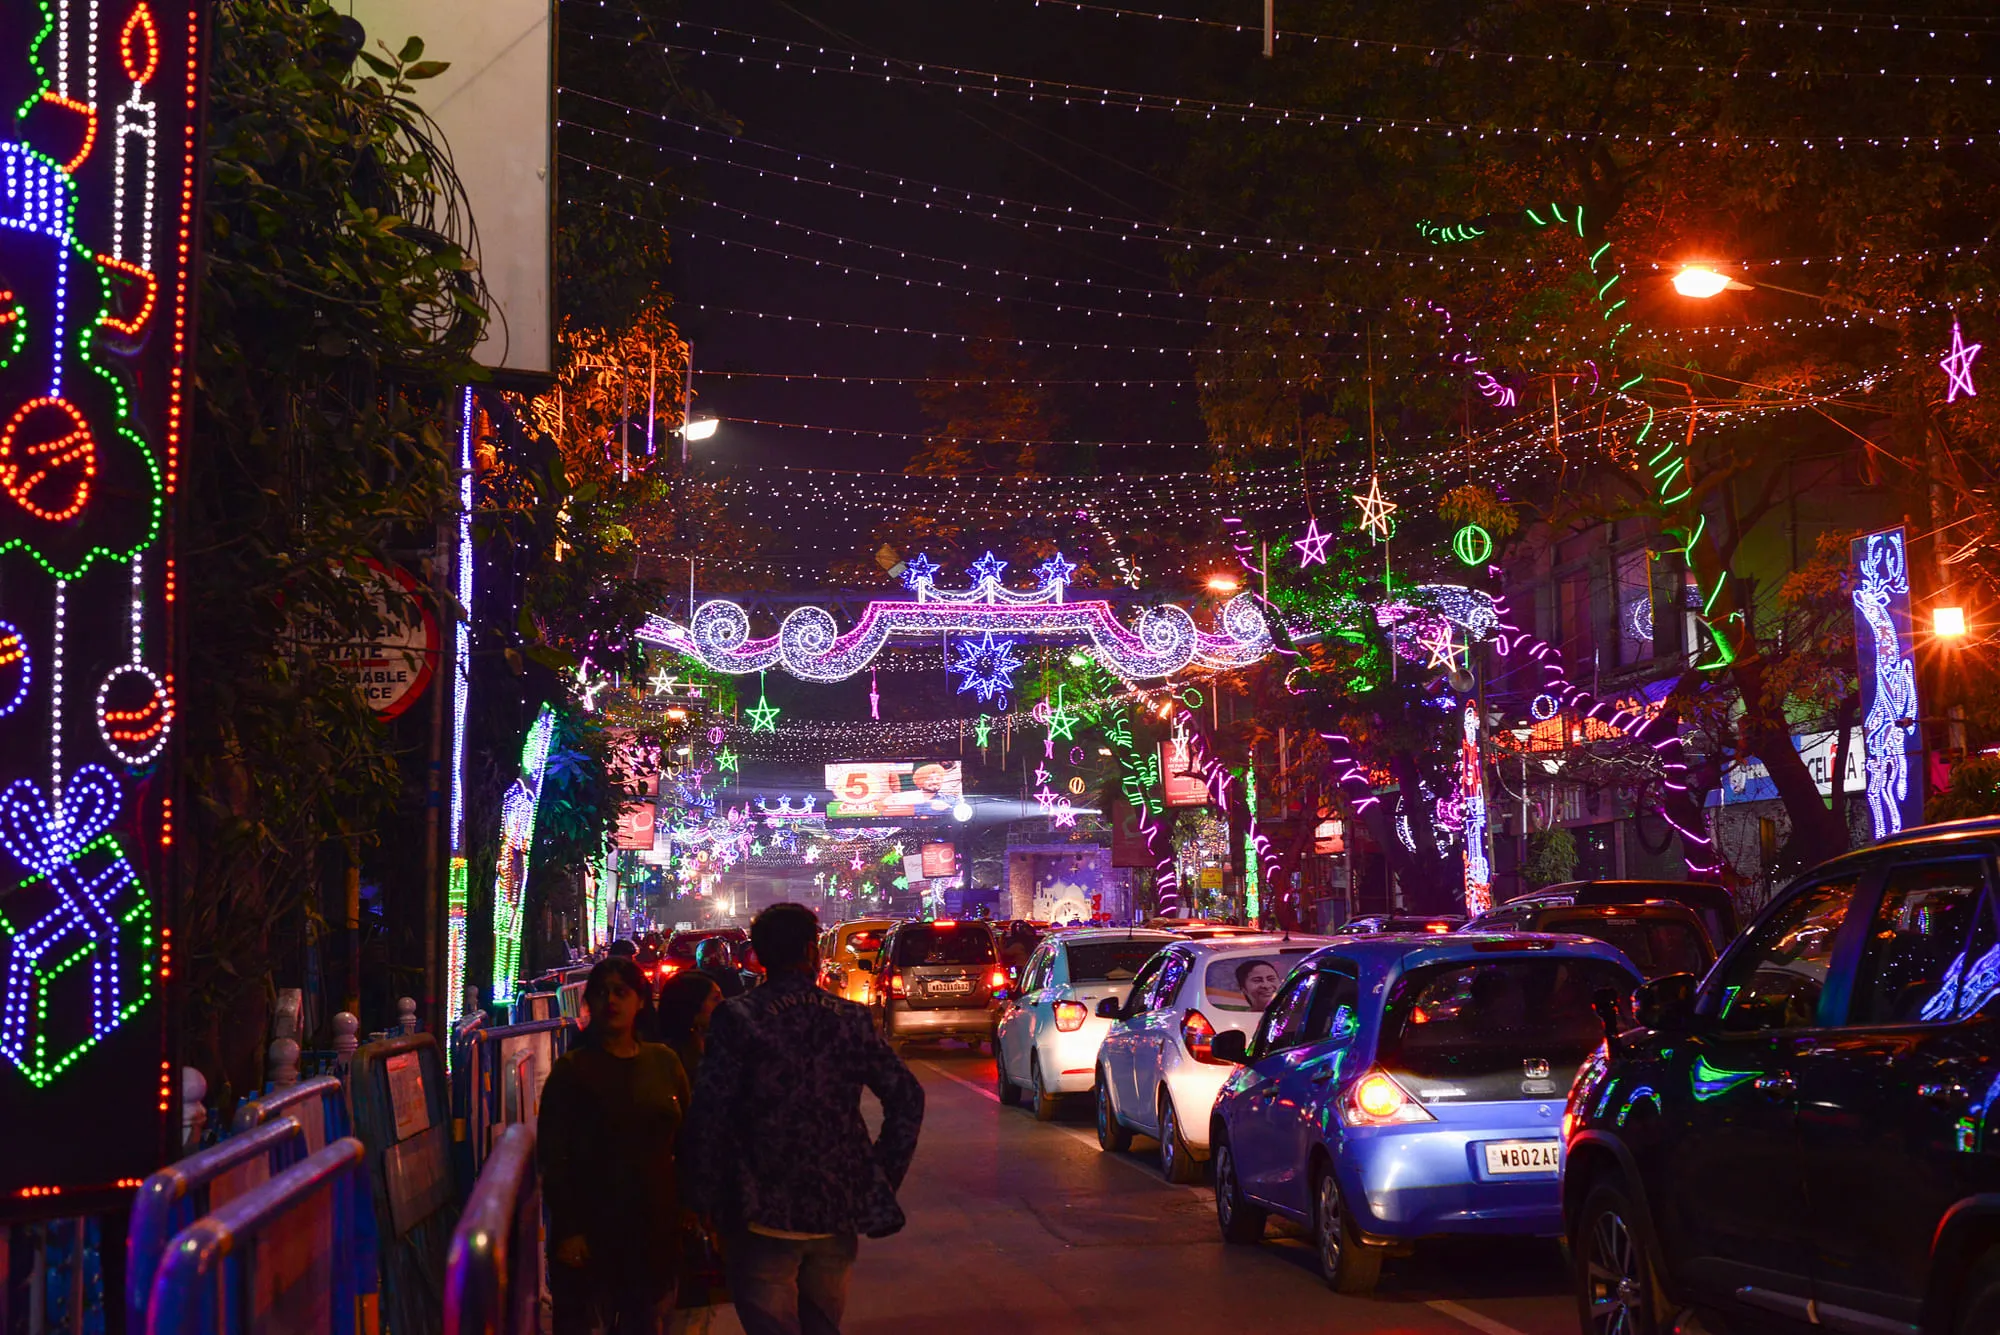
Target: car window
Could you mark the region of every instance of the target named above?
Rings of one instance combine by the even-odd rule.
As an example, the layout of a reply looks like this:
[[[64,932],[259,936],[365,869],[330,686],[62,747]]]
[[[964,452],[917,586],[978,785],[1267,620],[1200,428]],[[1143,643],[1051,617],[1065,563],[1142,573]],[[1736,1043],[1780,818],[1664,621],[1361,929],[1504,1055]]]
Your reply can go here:
[[[1101,982],[1128,983],[1161,946],[1158,940],[1111,940],[1071,944],[1067,951],[1070,980],[1073,984]]]
[[[1166,960],[1169,956],[1166,951],[1154,956],[1143,966],[1134,980],[1132,988],[1127,994],[1125,1009],[1128,1014],[1135,1014],[1145,1009],[1144,998],[1148,995]]]
[[[843,948],[849,954],[858,958],[875,954],[880,950],[882,942],[882,934],[879,930],[865,929],[851,932],[847,937]]]
[[[1172,1005],[1189,971],[1189,961],[1186,955],[1179,951],[1169,951],[1148,993],[1145,1008],[1150,1011],[1163,1009]]]
[[[1849,1025],[1885,1025],[1952,1020],[1977,1011],[1994,991],[2000,958],[1982,864],[1978,860],[1964,859],[1899,866],[1888,872],[1858,972],[1848,1021]]]
[[[1023,969],[1019,986],[1022,993],[1031,993],[1041,988],[1048,968],[1050,951],[1044,949],[1036,951],[1029,959]]]
[[[1326,972],[1319,975],[1303,1041],[1314,1042],[1325,1040],[1345,1041],[1358,1031],[1359,988],[1357,979],[1345,974]]]
[[[1835,939],[1856,890],[1857,881],[1850,877],[1815,884],[1789,898],[1772,917],[1766,919],[1731,959],[1720,984],[1720,1018],[1724,1031],[1741,1032],[1808,1027],[1816,1024],[1818,1003],[1826,980]]]
[[[1581,935],[1606,942],[1620,950],[1648,980],[1673,973],[1703,974],[1711,960],[1699,928],[1686,919],[1669,915],[1614,917],[1595,914],[1553,914],[1542,922],[1541,931]]]
[[[1219,1009],[1255,1013],[1262,1013],[1275,997],[1289,966],[1277,956],[1245,955],[1211,960],[1205,967],[1203,981],[1207,1002]]]
[[[901,967],[919,967],[984,964],[996,961],[992,935],[982,927],[936,927],[918,924],[897,935],[895,943],[895,963]]]
[[[1264,1056],[1309,1041],[1309,1026],[1317,975],[1309,972],[1301,975],[1282,991],[1267,1011],[1260,1031],[1259,1054]]]

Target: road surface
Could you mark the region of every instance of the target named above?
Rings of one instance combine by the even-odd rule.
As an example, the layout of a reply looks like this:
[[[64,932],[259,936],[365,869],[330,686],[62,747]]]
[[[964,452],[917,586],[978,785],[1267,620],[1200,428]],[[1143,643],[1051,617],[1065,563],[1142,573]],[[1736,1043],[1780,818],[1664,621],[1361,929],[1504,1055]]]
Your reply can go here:
[[[1154,1142],[1140,1137],[1128,1154],[1107,1155],[1097,1147],[1088,1099],[1076,1099],[1050,1124],[1038,1123],[1025,1108],[1001,1108],[993,1091],[993,1060],[955,1044],[911,1047],[907,1057],[926,1088],[928,1103],[918,1156],[901,1194],[909,1225],[892,1239],[862,1242],[845,1328],[847,1335],[1020,1335],[1047,1330],[1109,1335],[1220,1332],[1283,1335],[1288,1332],[1436,1332],[1442,1335],[1576,1335],[1578,1325],[1564,1267],[1554,1242],[1504,1240],[1436,1245],[1386,1265],[1378,1295],[1364,1300],[1334,1295],[1317,1277],[1308,1240],[1273,1228],[1261,1247],[1228,1248],[1219,1240],[1209,1186],[1179,1187],[1161,1180]]]

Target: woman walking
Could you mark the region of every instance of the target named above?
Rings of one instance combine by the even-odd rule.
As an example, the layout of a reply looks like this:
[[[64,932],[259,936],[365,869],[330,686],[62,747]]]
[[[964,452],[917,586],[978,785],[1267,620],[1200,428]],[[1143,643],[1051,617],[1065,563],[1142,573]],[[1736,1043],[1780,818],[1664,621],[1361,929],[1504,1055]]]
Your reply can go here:
[[[554,1335],[574,1335],[600,1328],[608,1335],[660,1335],[673,1312],[681,1227],[674,1148],[689,1103],[689,1081],[678,1056],[664,1044],[643,1041],[636,1028],[651,993],[632,959],[612,956],[593,968],[583,992],[591,1021],[579,1045],[556,1063],[543,1090],[537,1136],[544,1196],[549,1212],[549,1283],[554,1306]]]
[[[690,1082],[694,1079],[705,1044],[710,1016],[723,999],[721,990],[714,980],[701,972],[684,972],[670,979],[661,986],[656,1008],[658,1039],[672,1048],[680,1059]]]

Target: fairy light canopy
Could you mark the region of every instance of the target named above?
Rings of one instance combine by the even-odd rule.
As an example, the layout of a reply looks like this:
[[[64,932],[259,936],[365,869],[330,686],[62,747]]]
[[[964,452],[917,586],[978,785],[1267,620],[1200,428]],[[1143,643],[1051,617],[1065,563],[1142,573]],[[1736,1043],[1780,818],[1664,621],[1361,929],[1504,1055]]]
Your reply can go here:
[[[808,604],[787,613],[774,636],[752,639],[748,612],[721,598],[700,604],[686,627],[662,616],[651,617],[638,633],[639,640],[690,655],[717,672],[740,674],[778,668],[806,681],[837,682],[867,670],[884,648],[899,639],[935,642],[940,635],[979,636],[961,670],[983,701],[1003,692],[1017,662],[1011,646],[1025,640],[1084,646],[1106,668],[1127,681],[1169,676],[1194,664],[1215,668],[1247,667],[1272,650],[1272,634],[1254,598],[1243,594],[1224,603],[1213,631],[1200,630],[1188,610],[1170,602],[1146,608],[1129,628],[1103,599],[1068,600],[1067,591],[1075,566],[1059,553],[1036,568],[1037,587],[1023,592],[1001,582],[1008,563],[988,552],[971,567],[975,582],[966,589],[942,589],[936,582],[936,566],[921,554],[908,564],[904,577],[915,596],[913,600],[873,600],[845,633],[828,610]]]

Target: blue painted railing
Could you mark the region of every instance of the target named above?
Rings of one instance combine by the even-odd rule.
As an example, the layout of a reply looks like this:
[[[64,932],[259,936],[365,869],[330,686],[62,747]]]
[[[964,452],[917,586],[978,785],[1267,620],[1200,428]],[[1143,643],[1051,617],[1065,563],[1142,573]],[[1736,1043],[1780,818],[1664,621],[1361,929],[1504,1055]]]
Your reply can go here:
[[[350,1134],[351,1128],[346,1086],[341,1077],[328,1075],[317,1077],[243,1102],[237,1109],[232,1120],[232,1133],[238,1134],[281,1115],[292,1115],[306,1132],[308,1152],[316,1152],[327,1144]]]
[[[541,1211],[533,1128],[517,1123],[505,1128],[475,1185],[451,1239],[446,1270],[444,1335],[536,1335],[543,1254],[539,1239]]]

